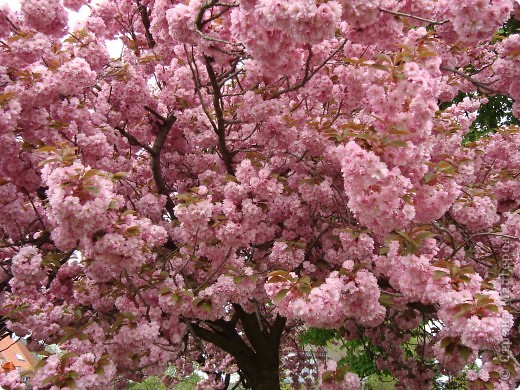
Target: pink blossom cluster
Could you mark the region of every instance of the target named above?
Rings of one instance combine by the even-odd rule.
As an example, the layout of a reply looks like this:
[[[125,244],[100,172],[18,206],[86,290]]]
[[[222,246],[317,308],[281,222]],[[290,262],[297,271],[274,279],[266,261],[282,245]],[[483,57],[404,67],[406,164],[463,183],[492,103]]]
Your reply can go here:
[[[338,330],[336,338],[364,341],[379,370],[388,370],[403,388],[431,388],[436,370],[456,375],[480,357],[483,370],[468,373],[470,386],[511,386],[518,376],[501,383],[496,379],[509,363],[494,360],[491,351],[509,346],[512,353],[519,354],[516,301],[520,299],[519,130],[501,120],[494,132],[474,142],[466,141],[481,108],[499,93],[514,101],[512,114],[518,116],[518,34],[504,29],[505,38],[494,34],[511,15],[518,18],[520,6],[511,0],[418,1],[372,0],[259,0],[221,1],[117,0],[91,3],[86,18],[68,29],[66,15],[89,1],[65,0],[24,0],[20,12],[0,8],[0,313],[10,331],[33,337],[32,346],[58,343],[62,352],[49,357],[34,378],[35,387],[96,389],[110,387],[114,378],[140,379],[144,375],[161,375],[168,362],[174,364],[178,376],[188,375],[197,367],[209,375],[198,387],[223,388],[232,373],[254,388],[267,372],[275,388],[283,374],[310,387],[359,389],[360,377],[326,360],[319,346],[312,361],[297,339],[303,328],[316,327]],[[18,378],[2,375],[0,385],[16,387]],[[108,53],[107,44],[114,39],[123,45],[118,53]]]
[[[376,326],[382,322],[386,312],[384,307],[379,302],[379,292],[376,279],[373,274],[366,271],[360,271],[350,280],[346,276],[341,276],[336,272],[331,273],[324,283],[312,289],[307,296],[297,292],[289,292],[288,296],[283,300],[278,309],[283,314],[291,318],[298,318],[315,327],[333,328],[343,323],[348,319],[354,319],[364,326]],[[272,297],[276,296],[283,289],[292,288],[283,283],[266,284],[266,292]]]
[[[376,261],[376,269],[385,275],[389,278],[389,282],[396,290],[401,292],[407,299],[412,301],[431,302],[436,300],[436,296],[443,288],[432,280],[432,275],[434,268],[431,263],[432,256],[424,255],[423,256],[409,255],[404,256],[399,254],[399,246],[398,242],[394,241],[389,244],[389,253],[385,256],[380,256]]]
[[[49,216],[50,222],[54,224],[53,238],[63,250],[69,250],[75,246],[77,240],[88,240],[96,231],[109,227],[113,217],[108,211],[112,202],[121,202],[113,195],[113,182],[108,178],[96,175],[84,182],[81,178],[91,169],[84,166],[77,160],[71,166],[57,167],[51,170],[51,165],[47,165],[44,169],[44,179],[49,188],[47,195],[52,212]]]
[[[341,15],[341,6],[335,1],[324,2],[318,5],[314,1],[304,0],[293,1],[283,0],[262,0],[254,3],[249,2],[245,4],[244,8],[238,9],[231,13],[231,19],[232,23],[231,30],[253,55],[260,65],[275,73],[279,73],[282,69],[286,71],[291,69],[296,70],[301,62],[301,51],[297,49],[300,44],[315,44],[333,36],[334,30],[333,26],[337,23]],[[286,55],[282,56],[276,56],[283,49]]]
[[[59,0],[21,0],[21,10],[27,25],[35,30],[45,34],[61,36],[64,30],[67,24],[68,17],[61,1]]]
[[[68,8],[74,11],[78,12],[81,7],[85,4],[91,3],[90,2],[90,0],[63,0],[63,5]]]
[[[439,7],[442,10],[439,16],[450,20],[453,30],[457,34],[457,38],[466,43],[469,44],[491,38],[496,31],[508,18],[512,9],[513,4],[511,0],[466,0],[455,3],[447,0],[442,0]],[[486,14],[486,18],[481,17]]]
[[[520,37],[517,35],[511,35],[505,39],[500,43],[498,48],[499,52],[499,57],[494,65],[500,75],[499,85],[502,90],[510,95],[515,101],[513,105],[513,113],[517,116],[520,112],[519,99],[518,64],[520,60],[520,56],[518,53],[520,49]],[[510,64],[511,60],[514,65]]]
[[[20,375],[20,370],[12,370],[12,371],[0,373],[0,385],[3,389],[10,390],[17,390],[21,389],[25,386],[22,381]]]
[[[60,93],[66,96],[80,94],[84,88],[91,86],[95,83],[96,77],[96,73],[90,70],[89,64],[82,58],[75,58],[62,65],[59,69],[61,76],[59,85],[57,88]]]
[[[344,389],[347,390],[357,390],[361,389],[361,383],[360,379],[357,374],[348,371],[340,381],[335,380],[334,375],[338,369],[337,362],[331,360],[327,360],[325,365],[320,365],[319,370],[319,383],[321,389],[334,390]],[[323,378],[327,378],[324,380]]]
[[[348,197],[348,206],[362,223],[378,234],[383,235],[395,229],[400,229],[406,226],[413,218],[415,214],[414,207],[403,199],[411,185],[410,180],[402,176],[397,168],[390,169],[372,152],[367,152],[351,140],[345,147],[343,151],[342,169],[345,191]]]
[[[451,209],[451,213],[457,221],[467,226],[471,231],[476,232],[493,226],[499,219],[496,209],[497,208],[496,201],[486,196],[474,196],[464,201],[462,199],[454,203]]]
[[[341,0],[340,3],[342,7],[342,19],[358,28],[365,28],[373,24],[377,20],[379,13],[379,7],[382,6],[383,1],[379,0],[361,1],[362,0],[348,1]]]

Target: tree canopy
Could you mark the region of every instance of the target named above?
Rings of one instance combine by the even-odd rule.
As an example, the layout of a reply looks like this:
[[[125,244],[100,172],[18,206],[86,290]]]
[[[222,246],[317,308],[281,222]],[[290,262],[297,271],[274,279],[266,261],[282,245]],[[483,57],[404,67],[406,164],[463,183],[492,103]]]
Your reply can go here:
[[[0,9],[0,293],[3,330],[27,337],[34,351],[56,343],[59,353],[47,353],[36,371],[33,386],[43,389],[94,389],[126,386],[127,381],[160,374],[171,364],[178,379],[199,370],[206,374],[200,388],[231,388],[232,374],[244,388],[278,390],[281,378],[324,389],[358,389],[362,378],[376,372],[392,377],[400,388],[430,389],[438,374],[465,376],[470,389],[510,389],[520,383],[519,355],[520,245],[520,67],[519,2],[510,0],[240,0],[230,1],[208,0],[22,0],[19,12],[4,6]],[[322,347],[332,338],[340,341],[348,353],[339,363],[327,358]],[[20,387],[19,375],[14,372],[0,375],[0,385],[10,390]],[[68,22],[69,13],[83,8],[89,15],[72,27]],[[110,55],[106,45],[115,40],[123,43],[122,53]]]

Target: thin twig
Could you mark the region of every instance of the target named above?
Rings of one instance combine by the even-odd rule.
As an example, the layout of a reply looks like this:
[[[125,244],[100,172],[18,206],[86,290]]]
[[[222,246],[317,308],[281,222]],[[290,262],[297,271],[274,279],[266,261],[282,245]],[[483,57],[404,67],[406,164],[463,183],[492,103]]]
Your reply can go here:
[[[479,89],[483,89],[483,92],[488,91],[488,93],[493,93],[491,94],[500,93],[500,92],[488,86],[494,82],[487,83],[484,83],[479,81],[468,75],[463,72],[453,68],[442,66],[441,65],[440,70],[450,72],[458,75],[464,78],[469,81],[473,84]]]
[[[213,42],[221,43],[233,46],[242,46],[242,43],[236,43],[215,38],[207,35],[202,32],[202,28],[206,22],[202,20],[206,10],[218,5],[224,6],[229,8],[238,6],[236,5],[225,5],[221,3],[218,3],[218,0],[209,0],[202,4],[196,17],[194,24],[196,32],[205,40]],[[229,10],[225,10],[226,12]]]
[[[216,269],[212,272],[210,274],[198,287],[193,290],[194,295],[196,295],[201,289],[205,287],[205,286],[220,270],[224,265],[228,259],[231,253],[232,249],[232,247],[230,247],[225,257],[222,262],[218,265]]]
[[[488,235],[503,237],[518,240],[520,240],[520,238],[515,236],[508,235],[500,233],[488,232],[483,232],[481,233],[476,233],[472,235],[459,246],[455,249],[453,251],[449,257],[446,259],[448,260],[452,258],[463,248],[475,237],[482,236],[490,236]]]
[[[414,15],[399,12],[386,9],[382,8],[379,8],[380,11],[384,13],[392,14],[392,15],[405,17],[417,20],[428,23],[428,24],[437,25],[441,25],[449,22],[449,20],[446,20],[441,22],[429,19],[428,19]]]
[[[195,90],[199,98],[200,103],[202,108],[212,127],[215,132],[217,131],[217,127],[212,118],[207,108],[203,98],[201,90],[202,86],[201,87],[200,76],[199,78],[196,68],[195,59],[193,56],[193,60],[191,60],[186,45],[184,45],[184,48],[188,64],[191,71],[195,86]]]
[[[312,54],[312,51],[310,47],[308,48],[309,54],[308,58],[307,58],[305,71],[303,79],[298,83],[292,86],[277,92],[270,97],[270,99],[274,99],[279,97],[283,94],[297,90],[303,86],[316,74],[340,51],[341,51],[347,42],[346,38],[337,49],[330,55],[317,67],[311,72],[310,69],[310,62]]]

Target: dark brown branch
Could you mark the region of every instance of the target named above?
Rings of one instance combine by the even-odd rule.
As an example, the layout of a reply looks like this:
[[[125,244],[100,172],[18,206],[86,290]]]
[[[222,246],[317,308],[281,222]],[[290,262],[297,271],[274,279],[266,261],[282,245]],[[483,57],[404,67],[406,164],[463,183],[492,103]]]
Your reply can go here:
[[[149,48],[152,49],[156,44],[156,43],[150,31],[150,25],[151,25],[149,17],[148,10],[146,6],[141,4],[140,1],[141,0],[137,0],[138,10],[140,14],[143,25],[145,29],[145,34]]]
[[[255,361],[255,352],[247,345],[234,328],[227,326],[224,328],[222,333],[214,332],[197,324],[191,324],[194,334],[201,339],[214,345],[233,356],[240,365],[244,363],[253,365]]]
[[[171,218],[174,218],[174,208],[175,206],[171,198],[162,174],[161,167],[161,152],[167,137],[172,127],[176,120],[176,118],[171,112],[159,126],[159,132],[151,149],[151,164],[153,177],[159,193],[166,196],[166,209],[170,215]]]
[[[115,129],[117,130],[129,141],[130,145],[138,146],[142,148],[151,154],[153,153],[152,148],[138,140],[136,137],[129,133],[122,127],[116,127]]]
[[[161,167],[161,152],[167,137],[176,119],[172,112],[165,118],[153,109],[145,105],[145,109],[161,121],[157,124],[159,130],[153,145],[151,147],[141,142],[134,136],[121,127],[116,127],[117,130],[128,140],[131,145],[136,145],[147,151],[151,157],[151,168],[153,177],[159,194],[166,196],[166,209],[172,219],[174,216],[174,208],[175,206],[171,198],[162,174]]]
[[[245,70],[242,69],[236,70],[237,65],[239,64],[242,59],[240,56],[237,56],[231,63],[230,69],[217,77],[217,81],[218,81],[220,86],[222,86],[230,79],[237,76],[239,74]]]
[[[223,40],[209,36],[203,33],[202,28],[209,21],[203,21],[205,11],[213,7],[218,5],[227,7],[228,9],[221,13],[222,14],[228,11],[231,7],[235,7],[236,5],[218,3],[218,0],[209,0],[204,2],[201,7],[197,15],[194,23],[196,32],[204,39],[210,41],[214,42],[221,43],[233,46],[241,46],[241,43],[235,43]]]
[[[15,33],[19,34],[20,33],[20,29],[16,26],[4,12],[0,11],[0,12],[4,18],[8,23],[11,27]]]
[[[33,200],[26,188],[24,186],[23,191],[28,198],[35,213],[43,229],[46,230],[46,227],[42,217],[39,212],[35,205]]]
[[[237,304],[232,305],[238,314],[245,334],[250,343],[253,348],[257,353],[261,359],[268,359],[271,357],[267,355],[269,351],[264,351],[265,347],[268,343],[269,334],[262,330],[259,325],[255,314],[245,312],[241,306]]]
[[[205,109],[205,111],[218,137],[218,147],[219,153],[225,165],[227,174],[234,175],[233,162],[233,158],[236,153],[229,150],[226,144],[226,121],[225,121],[221,102],[222,98],[221,85],[219,82],[219,78],[216,74],[212,64],[214,58],[204,55],[206,70],[209,78],[213,96],[213,108],[215,112],[216,120],[216,124],[208,114]],[[195,22],[195,29],[204,39],[229,44],[236,46],[236,44],[209,37],[205,35],[202,31],[204,24],[203,18],[206,10],[217,5],[218,0],[207,0],[201,7],[197,15]],[[200,93],[200,83],[195,80],[200,99],[202,100]],[[233,69],[240,60],[235,59]]]
[[[312,51],[309,45],[308,50],[309,54],[306,61],[305,70],[304,76],[300,82],[292,86],[286,88],[277,92],[271,96],[271,100],[277,98],[286,93],[295,91],[302,87],[316,74],[340,51],[342,50],[348,40],[346,38],[337,49],[330,55],[317,67],[312,71],[310,71],[310,63],[312,56]]]
[[[214,122],[207,108],[202,95],[201,90],[202,86],[198,74],[195,61],[195,58],[191,59],[186,46],[184,44],[184,48],[188,64],[190,68],[194,82],[195,86],[195,90],[199,98],[201,106],[212,127],[215,132],[217,132],[217,126]]]
[[[155,110],[152,108],[148,106],[144,106],[144,109],[153,115],[158,119],[163,122],[166,122],[167,120],[168,119],[164,117]]]
[[[476,86],[478,90],[482,90],[485,93],[487,93],[496,94],[501,92],[487,86],[493,83],[484,83],[477,80],[461,71],[456,69],[443,66],[442,67],[441,65],[440,70],[450,72],[458,75],[462,77],[470,82]]]
[[[203,26],[213,21],[218,19],[224,14],[229,11],[229,9],[225,9],[215,14],[208,19],[207,19],[202,22],[202,26]],[[226,3],[217,3],[213,5],[215,6],[219,6],[227,8],[233,8],[238,7],[238,4]]]
[[[217,120],[216,127],[217,127],[216,132],[218,139],[218,149],[226,168],[227,173],[234,176],[233,158],[236,153],[229,150],[226,144],[226,123],[221,105],[221,90],[214,70],[212,64],[212,58],[205,56],[206,68],[210,81],[211,86],[213,90],[213,106]]]
[[[207,283],[211,281],[211,280],[219,271],[224,265],[225,263],[228,259],[231,253],[232,249],[231,246],[225,257],[222,261],[213,272],[211,272],[209,276],[196,288],[192,291],[195,295],[204,288]]]

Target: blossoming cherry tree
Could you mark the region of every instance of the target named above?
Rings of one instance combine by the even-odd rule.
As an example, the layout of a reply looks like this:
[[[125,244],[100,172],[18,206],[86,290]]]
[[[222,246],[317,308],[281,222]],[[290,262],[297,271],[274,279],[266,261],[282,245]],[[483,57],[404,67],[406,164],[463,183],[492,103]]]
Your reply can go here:
[[[121,386],[144,375],[160,375],[170,363],[178,379],[198,369],[208,374],[200,388],[229,388],[233,373],[246,388],[277,389],[282,378],[321,388],[358,389],[361,381],[354,367],[324,361],[316,349],[313,360],[298,341],[300,333],[310,328],[333,329],[343,341],[362,340],[380,372],[389,372],[402,388],[430,388],[437,373],[457,375],[481,358],[480,371],[467,371],[468,386],[478,389],[511,389],[520,381],[519,356],[520,242],[520,128],[507,124],[472,144],[464,138],[488,96],[503,95],[512,103],[512,114],[520,118],[520,35],[499,30],[503,24],[520,21],[520,4],[511,0],[369,0],[115,0],[94,2],[71,0],[22,0],[20,12],[3,5],[0,11],[0,299],[4,330],[28,336],[33,348],[57,343],[60,353],[45,355],[32,382],[37,389],[97,389]],[[20,385],[17,374],[0,374],[2,387],[16,390]],[[82,7],[90,15],[71,28],[67,16]],[[107,42],[121,41],[124,49],[114,58],[107,52]]]

